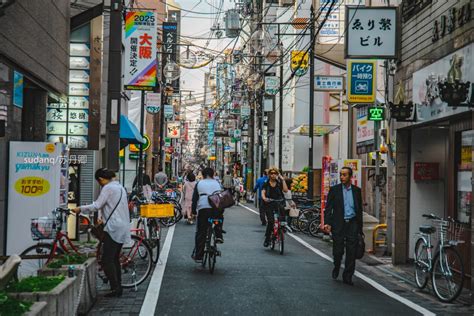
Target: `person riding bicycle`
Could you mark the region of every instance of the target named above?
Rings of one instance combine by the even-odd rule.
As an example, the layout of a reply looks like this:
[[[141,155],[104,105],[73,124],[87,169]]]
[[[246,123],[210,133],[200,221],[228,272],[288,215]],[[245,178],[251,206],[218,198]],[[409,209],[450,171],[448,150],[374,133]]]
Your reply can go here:
[[[131,242],[130,223],[130,219],[126,192],[122,185],[115,179],[116,176],[114,172],[105,168],[100,168],[95,173],[95,179],[102,188],[98,198],[91,204],[78,207],[72,210],[77,214],[83,211],[87,212],[101,210],[101,218],[99,222],[107,223],[104,229],[105,235],[103,242],[103,249],[102,260],[104,272],[110,282],[111,292],[105,295],[108,297],[118,297],[122,295],[121,277],[122,273],[120,261],[120,255],[122,246]]]
[[[271,240],[271,235],[273,230],[274,222],[274,211],[278,212],[280,219],[284,218],[285,214],[284,203],[271,200],[284,200],[284,193],[288,192],[288,188],[286,183],[283,178],[279,173],[277,168],[273,167],[268,170],[269,180],[263,185],[262,192],[263,208],[264,208],[267,220],[267,226],[266,230],[265,235],[264,247],[269,247]]]
[[[214,209],[209,205],[208,196],[218,191],[222,190],[220,183],[214,179],[214,170],[211,168],[205,168],[202,172],[204,179],[198,182],[194,188],[192,204],[192,210],[193,214],[197,214],[197,229],[195,239],[195,247],[192,256],[193,259],[198,262],[203,260],[206,237],[209,225],[211,225],[208,221],[209,218],[218,218],[223,220],[223,210]],[[222,230],[222,222],[216,228],[216,242],[223,243]]]

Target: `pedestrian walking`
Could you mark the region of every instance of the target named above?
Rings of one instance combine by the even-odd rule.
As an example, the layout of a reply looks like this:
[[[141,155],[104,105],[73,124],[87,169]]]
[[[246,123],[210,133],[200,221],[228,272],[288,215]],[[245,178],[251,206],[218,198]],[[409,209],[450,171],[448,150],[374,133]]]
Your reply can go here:
[[[207,231],[210,224],[208,221],[209,218],[218,218],[223,219],[223,210],[213,209],[209,203],[208,197],[214,193],[221,190],[221,186],[219,182],[214,179],[214,170],[211,168],[205,168],[202,172],[204,179],[197,183],[194,189],[192,203],[192,210],[194,214],[197,214],[197,229],[195,239],[195,246],[192,257],[196,262],[202,261],[203,257]],[[216,242],[223,243],[222,230],[222,223],[218,225],[216,232]]]
[[[149,176],[143,171],[142,172],[141,178],[142,184],[142,192],[144,197],[148,200],[150,200],[152,196],[151,180]],[[140,177],[138,173],[134,180],[132,185],[133,191],[138,192],[138,181]]]
[[[267,224],[265,235],[264,247],[269,247],[271,240],[271,235],[273,230],[274,222],[274,211],[278,211],[280,219],[281,217],[283,222],[284,220],[285,212],[284,207],[284,203],[276,202],[270,200],[284,200],[284,194],[289,191],[285,181],[283,177],[279,173],[278,168],[270,168],[268,172],[269,177],[268,181],[264,183],[262,190],[263,207],[265,211]]]
[[[355,270],[356,250],[359,234],[362,234],[363,222],[363,215],[361,188],[351,184],[351,179],[353,172],[350,167],[343,167],[340,171],[340,179],[341,183],[330,188],[327,199],[325,211],[325,230],[332,233],[333,245],[334,268],[332,272],[332,278],[337,280],[339,273],[340,267],[345,247],[345,266],[343,274],[343,282],[349,285],[353,285],[352,277]]]
[[[261,177],[257,179],[256,183],[253,189],[253,193],[257,193],[258,199],[258,203],[260,218],[263,227],[267,224],[265,211],[263,206],[262,193],[263,186],[268,180],[268,169],[265,169]]]
[[[222,184],[224,188],[225,189],[231,191],[232,195],[233,194],[234,186],[233,178],[229,171],[227,171],[222,180]]]
[[[120,254],[123,244],[131,243],[130,220],[127,198],[127,193],[121,184],[115,180],[115,172],[102,167],[95,172],[95,179],[102,188],[98,198],[91,204],[78,207],[73,210],[76,214],[83,212],[88,212],[99,211],[100,218],[99,223],[104,223],[105,238],[103,241],[103,248],[102,261],[104,272],[110,282],[111,292],[105,295],[107,297],[117,297],[122,296]]]
[[[194,224],[194,216],[192,213],[192,199],[194,190],[196,183],[196,179],[195,175],[191,172],[189,172],[186,176],[186,181],[184,182],[183,191],[183,206],[184,214],[188,224]]]
[[[156,185],[155,190],[159,191],[164,190],[166,186],[168,183],[168,177],[166,173],[164,172],[162,168],[159,168],[159,172],[154,176],[155,187]]]

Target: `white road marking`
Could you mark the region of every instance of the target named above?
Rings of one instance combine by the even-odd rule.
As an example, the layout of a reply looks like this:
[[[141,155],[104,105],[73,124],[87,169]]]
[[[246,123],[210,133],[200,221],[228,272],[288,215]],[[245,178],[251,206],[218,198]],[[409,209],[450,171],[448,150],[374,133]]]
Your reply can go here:
[[[355,276],[361,279],[369,284],[376,289],[388,296],[396,300],[418,312],[422,314],[431,316],[436,314],[413,302],[389,290],[380,284],[368,277],[361,273],[356,270]],[[331,262],[333,262],[332,258],[319,250],[315,248],[299,237],[291,233],[286,233],[291,237],[299,243],[321,257]],[[260,213],[244,205],[240,204],[240,206],[255,214],[259,215]]]
[[[164,245],[160,254],[159,261],[155,268],[147,290],[143,304],[140,311],[140,316],[145,316],[154,315],[158,300],[165,270],[172,241],[175,229],[175,224],[169,228]]]

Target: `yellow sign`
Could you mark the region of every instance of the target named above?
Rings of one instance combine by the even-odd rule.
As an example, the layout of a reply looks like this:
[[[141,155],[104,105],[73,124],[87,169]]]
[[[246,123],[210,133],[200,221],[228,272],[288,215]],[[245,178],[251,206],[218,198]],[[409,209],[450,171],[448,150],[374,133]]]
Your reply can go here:
[[[216,160],[216,156],[212,156],[208,157],[208,160],[212,161]]]
[[[50,188],[50,183],[46,179],[39,177],[25,177],[17,180],[14,186],[16,191],[20,194],[29,197],[34,197],[43,195],[49,192]]]
[[[50,143],[46,145],[45,148],[46,152],[51,153],[53,153],[55,150],[55,145],[51,143]]]
[[[145,151],[150,148],[151,144],[151,143],[150,139],[148,135],[144,135],[143,137],[145,140],[145,144],[141,145],[143,146],[143,151]],[[139,149],[139,145],[134,144],[130,144],[130,152],[139,152],[140,148]]]
[[[295,74],[297,76],[302,76],[307,73],[309,65],[309,54],[305,51],[292,51],[291,54],[291,69]]]

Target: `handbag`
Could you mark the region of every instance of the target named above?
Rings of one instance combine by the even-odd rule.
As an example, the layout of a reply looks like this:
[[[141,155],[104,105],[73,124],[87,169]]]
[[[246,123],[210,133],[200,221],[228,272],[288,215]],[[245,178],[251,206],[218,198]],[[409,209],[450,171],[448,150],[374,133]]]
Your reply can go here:
[[[289,213],[289,217],[297,218],[299,215],[299,209],[295,207],[296,208],[291,208],[290,206]]]
[[[364,237],[366,236],[362,233],[360,233],[359,235],[358,233],[358,238],[356,248],[356,255],[355,253],[356,259],[360,259],[364,256],[365,250],[365,242]]]
[[[121,200],[123,194],[123,190],[121,188],[121,194],[119,199],[116,205],[107,219],[105,223],[102,223],[94,225],[90,230],[91,234],[100,241],[103,241],[105,238],[105,230],[104,230],[108,222],[113,214],[117,208]]]
[[[212,194],[208,196],[208,200],[211,207],[215,209],[222,210],[226,208],[228,208],[234,205],[235,203],[233,196],[229,190],[226,190],[222,191],[217,191]]]

